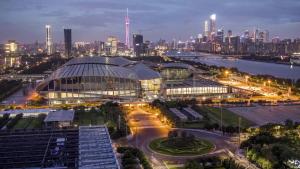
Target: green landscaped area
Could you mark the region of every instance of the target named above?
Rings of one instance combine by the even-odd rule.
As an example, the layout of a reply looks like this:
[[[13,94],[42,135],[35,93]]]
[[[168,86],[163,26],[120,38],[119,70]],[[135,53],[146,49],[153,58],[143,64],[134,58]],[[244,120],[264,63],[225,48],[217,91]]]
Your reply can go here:
[[[20,119],[19,119],[15,125],[13,125],[12,129],[38,129],[43,128],[44,123],[44,119],[46,116],[45,114],[41,114],[36,117],[23,117]]]
[[[206,140],[198,139],[192,139],[188,141],[187,139],[181,138],[171,138],[165,137],[167,138],[159,138],[151,141],[149,145],[149,146],[153,151],[164,154],[168,155],[179,156],[187,156],[200,155],[205,154],[211,152],[214,148],[214,144]]]
[[[104,124],[104,118],[102,114],[98,111],[94,109],[89,110],[91,111],[77,110],[75,112],[75,122],[73,122],[79,126],[88,125],[100,125]]]
[[[222,109],[222,113],[223,125],[226,126],[238,126],[238,122],[239,116],[241,119],[241,127],[243,128],[247,128],[256,124],[247,119],[234,113],[227,109],[223,108]],[[198,111],[202,112],[205,115],[207,115],[211,123],[220,123],[221,117],[221,110],[220,108],[204,106],[197,106]]]

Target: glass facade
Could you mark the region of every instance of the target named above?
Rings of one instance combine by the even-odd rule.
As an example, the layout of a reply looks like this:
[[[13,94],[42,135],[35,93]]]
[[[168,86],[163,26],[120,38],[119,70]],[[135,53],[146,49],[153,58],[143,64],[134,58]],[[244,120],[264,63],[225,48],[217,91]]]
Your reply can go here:
[[[201,87],[190,87],[174,88],[170,88],[166,89],[166,94],[167,96],[184,95],[199,95],[216,94],[223,94],[228,93],[228,88],[225,86],[205,86]]]

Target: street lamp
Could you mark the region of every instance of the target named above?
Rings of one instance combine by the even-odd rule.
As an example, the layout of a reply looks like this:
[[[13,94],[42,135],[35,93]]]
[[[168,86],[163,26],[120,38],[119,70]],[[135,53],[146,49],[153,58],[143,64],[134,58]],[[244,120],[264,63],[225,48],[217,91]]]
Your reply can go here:
[[[272,80],[268,80],[269,87],[270,87],[271,81]]]
[[[248,79],[250,78],[247,74],[245,77],[246,83],[248,83]]]

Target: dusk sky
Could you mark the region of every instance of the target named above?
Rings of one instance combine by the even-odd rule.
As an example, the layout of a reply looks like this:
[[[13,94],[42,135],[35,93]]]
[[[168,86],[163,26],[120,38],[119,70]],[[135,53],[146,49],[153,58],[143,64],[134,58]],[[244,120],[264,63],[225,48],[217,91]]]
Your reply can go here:
[[[271,37],[276,36],[291,38],[300,37],[300,0],[50,0],[0,0],[0,42],[2,43],[10,39],[16,40],[23,43],[30,43],[36,41],[45,42],[45,25],[50,24],[53,28],[53,41],[58,42],[63,41],[63,28],[72,28],[73,41],[91,41],[100,40],[105,41],[108,35],[114,35],[124,42],[124,18],[126,14],[126,8],[129,8],[130,28],[132,33],[142,33],[145,40],[157,40],[161,38],[169,40],[174,38],[184,40],[203,32],[204,22],[212,13],[216,13],[217,17],[217,27],[225,30],[232,29],[234,34],[238,35],[246,29],[252,30],[256,27],[263,29],[269,29]]]

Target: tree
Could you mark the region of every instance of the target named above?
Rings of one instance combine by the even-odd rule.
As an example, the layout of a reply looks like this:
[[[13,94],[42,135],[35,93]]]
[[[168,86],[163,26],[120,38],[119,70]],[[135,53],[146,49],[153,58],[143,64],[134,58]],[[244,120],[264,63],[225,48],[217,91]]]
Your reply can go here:
[[[192,161],[189,161],[186,163],[184,168],[187,169],[204,169],[204,167],[196,161],[194,160],[190,160]]]

